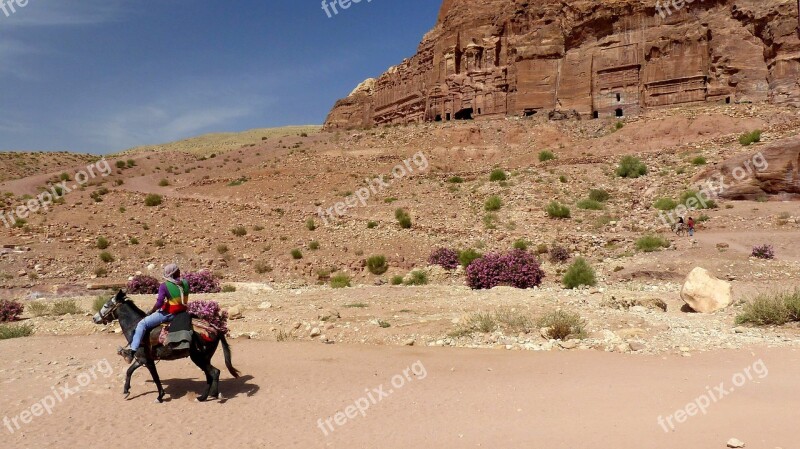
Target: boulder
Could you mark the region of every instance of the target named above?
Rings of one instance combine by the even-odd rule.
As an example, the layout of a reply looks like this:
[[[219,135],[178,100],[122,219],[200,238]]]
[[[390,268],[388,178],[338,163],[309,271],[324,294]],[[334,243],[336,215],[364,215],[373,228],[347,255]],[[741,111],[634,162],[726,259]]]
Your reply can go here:
[[[732,285],[725,281],[720,280],[704,268],[697,267],[688,275],[681,291],[681,297],[685,303],[695,311],[701,313],[713,313],[729,306],[732,302]]]
[[[241,306],[237,305],[234,305],[228,309],[228,317],[233,320],[242,318],[242,311]]]

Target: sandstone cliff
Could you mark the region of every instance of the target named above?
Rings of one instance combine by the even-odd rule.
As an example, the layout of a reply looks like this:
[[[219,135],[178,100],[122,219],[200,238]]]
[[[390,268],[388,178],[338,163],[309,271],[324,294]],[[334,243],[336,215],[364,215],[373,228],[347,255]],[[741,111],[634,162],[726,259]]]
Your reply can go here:
[[[800,105],[800,47],[797,0],[707,0],[668,10],[649,0],[444,0],[436,27],[423,38],[416,54],[336,104],[326,120],[325,129],[351,128],[414,122],[529,115],[556,110],[574,111],[584,118],[635,115],[644,109],[698,102],[765,102]]]

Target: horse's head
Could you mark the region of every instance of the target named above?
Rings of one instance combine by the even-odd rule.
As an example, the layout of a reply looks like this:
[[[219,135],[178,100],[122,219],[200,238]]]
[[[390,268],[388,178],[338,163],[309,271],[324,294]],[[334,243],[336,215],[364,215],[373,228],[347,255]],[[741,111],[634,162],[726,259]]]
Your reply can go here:
[[[117,313],[118,309],[125,303],[127,299],[124,291],[120,290],[117,294],[106,302],[97,314],[94,315],[93,320],[94,324],[107,324],[114,321],[118,318]]]

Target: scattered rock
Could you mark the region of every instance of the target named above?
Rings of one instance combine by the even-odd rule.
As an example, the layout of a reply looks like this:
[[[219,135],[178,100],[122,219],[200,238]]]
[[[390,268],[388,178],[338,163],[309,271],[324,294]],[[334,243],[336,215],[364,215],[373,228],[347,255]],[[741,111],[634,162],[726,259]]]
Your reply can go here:
[[[319,328],[314,328],[311,330],[310,337],[313,338],[317,337],[321,335],[321,332]]]
[[[272,306],[273,305],[269,302],[265,302],[267,301],[263,302],[258,306],[261,310],[270,309]]]
[[[243,318],[242,317],[242,311],[241,306],[237,305],[233,306],[228,309],[228,318],[234,320]]]
[[[745,447],[745,443],[735,438],[731,438],[727,443],[727,447],[730,448],[743,448]]]
[[[688,275],[681,292],[681,297],[688,306],[693,310],[700,313],[713,313],[729,306],[732,301],[732,287],[730,283],[721,280],[717,278],[707,270],[703,268],[697,267]]]

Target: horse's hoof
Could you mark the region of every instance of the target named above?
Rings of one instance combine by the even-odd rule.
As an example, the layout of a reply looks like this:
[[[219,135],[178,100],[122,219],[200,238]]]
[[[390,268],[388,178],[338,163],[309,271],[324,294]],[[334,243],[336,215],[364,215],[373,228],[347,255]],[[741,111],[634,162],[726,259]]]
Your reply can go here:
[[[130,392],[123,392],[123,397],[124,399],[128,399],[130,396]]]
[[[196,398],[196,402],[207,402],[207,399],[209,398],[205,398],[201,396],[199,396]]]

